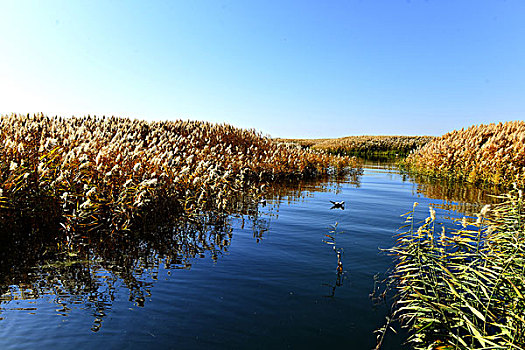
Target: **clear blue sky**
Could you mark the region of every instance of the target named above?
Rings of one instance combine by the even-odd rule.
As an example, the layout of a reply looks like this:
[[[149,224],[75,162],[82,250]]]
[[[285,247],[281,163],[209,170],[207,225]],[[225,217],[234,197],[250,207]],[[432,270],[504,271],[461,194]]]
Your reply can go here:
[[[525,0],[457,0],[265,1],[109,1],[14,1],[0,2],[0,113],[43,112],[52,115],[112,115],[151,120],[193,119],[228,123],[239,127],[254,128],[275,137],[335,137],[364,134],[437,135],[474,124],[521,119],[525,117]]]

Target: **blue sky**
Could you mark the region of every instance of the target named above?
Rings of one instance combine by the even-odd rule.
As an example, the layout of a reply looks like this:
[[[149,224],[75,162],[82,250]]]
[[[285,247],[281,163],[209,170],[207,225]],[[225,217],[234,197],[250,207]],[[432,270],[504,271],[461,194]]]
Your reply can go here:
[[[151,120],[194,119],[228,123],[239,127],[254,128],[275,137],[336,137],[365,134],[386,135],[437,135],[474,124],[523,119],[525,112],[525,0],[465,0],[255,1],[20,1],[0,1],[0,114],[43,112],[50,115],[112,115]]]

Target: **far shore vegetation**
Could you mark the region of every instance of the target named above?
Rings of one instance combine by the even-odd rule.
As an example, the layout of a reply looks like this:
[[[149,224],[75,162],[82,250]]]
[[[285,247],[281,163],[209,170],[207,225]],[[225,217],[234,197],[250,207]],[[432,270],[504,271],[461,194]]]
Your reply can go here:
[[[333,154],[355,156],[365,158],[383,157],[388,158],[403,157],[434,139],[432,136],[347,136],[349,137],[321,139],[276,139],[277,141],[297,144],[304,148],[309,148],[315,150],[322,150]]]

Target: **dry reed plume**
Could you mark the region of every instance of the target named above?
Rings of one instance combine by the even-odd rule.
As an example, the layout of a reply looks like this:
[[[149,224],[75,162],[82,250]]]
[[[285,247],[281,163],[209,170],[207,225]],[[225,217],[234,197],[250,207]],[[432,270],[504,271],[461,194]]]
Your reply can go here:
[[[315,176],[358,166],[357,160],[346,157],[339,157],[276,143],[252,130],[243,130],[227,125],[217,125],[205,122],[176,121],[172,122],[149,122],[111,117],[58,118],[41,115],[27,116],[14,114],[0,117],[0,218],[4,220],[28,217],[27,224],[31,227],[41,223],[42,216],[59,222],[65,231],[73,231],[80,228],[91,229],[104,227],[112,231],[127,229],[136,218],[145,215],[158,215],[160,208],[170,208],[170,213],[191,215],[213,210],[232,214],[249,198],[254,199],[261,194],[261,186],[266,182],[287,178],[296,179]]]
[[[427,136],[351,136],[347,137],[330,139],[284,139],[281,141],[292,142],[301,145],[302,147],[323,150],[335,154],[340,154],[361,156],[374,155],[406,155],[411,151],[420,147],[432,140],[435,137]]]
[[[525,187],[525,121],[514,121],[503,123],[472,126],[466,129],[456,130],[446,134],[427,144],[418,151],[408,156],[405,163],[409,169],[425,174],[442,176],[454,179],[465,180],[475,183],[484,182],[503,185],[508,187],[514,182],[520,187]]]

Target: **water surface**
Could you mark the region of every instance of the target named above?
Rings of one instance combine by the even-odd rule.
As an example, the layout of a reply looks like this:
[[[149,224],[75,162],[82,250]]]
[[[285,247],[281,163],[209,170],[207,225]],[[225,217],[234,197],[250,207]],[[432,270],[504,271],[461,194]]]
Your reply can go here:
[[[214,225],[181,227],[175,232],[166,230],[117,242],[109,241],[89,242],[84,254],[79,255],[73,251],[53,253],[52,243],[43,243],[26,250],[14,251],[11,258],[1,264],[0,349],[72,349],[134,349],[155,348],[178,349],[314,349],[336,347],[355,349],[372,349],[377,341],[373,331],[382,325],[390,305],[375,298],[381,291],[374,293],[374,279],[383,278],[393,259],[379,250],[394,245],[393,236],[404,222],[400,215],[412,209],[414,201],[419,202],[416,219],[427,217],[429,204],[437,209],[438,218],[453,227],[449,219],[475,214],[486,202],[494,201],[484,191],[463,185],[447,186],[401,175],[393,166],[382,163],[367,163],[363,174],[357,178],[335,179],[314,183],[297,183],[273,191],[265,206],[250,215],[226,218]],[[399,349],[403,340],[403,332],[398,336],[388,336],[382,349]],[[343,274],[337,274],[337,257],[327,233],[335,238],[336,248],[342,252]],[[345,201],[345,209],[331,209],[330,200]],[[336,234],[330,232],[337,222]]]

